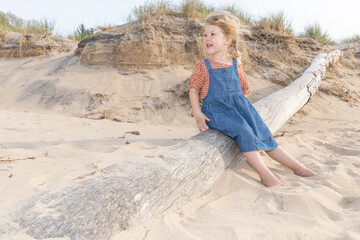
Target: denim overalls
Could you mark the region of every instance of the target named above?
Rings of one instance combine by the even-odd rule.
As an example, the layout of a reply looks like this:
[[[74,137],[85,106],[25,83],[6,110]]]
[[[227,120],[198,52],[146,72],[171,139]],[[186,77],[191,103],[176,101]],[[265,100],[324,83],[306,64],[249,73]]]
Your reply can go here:
[[[237,61],[234,57],[232,66],[216,69],[212,69],[211,65],[208,59],[203,59],[209,72],[209,89],[207,95],[203,100],[202,111],[212,121],[207,121],[206,123],[209,127],[217,130],[232,138],[237,144],[242,152],[247,152],[259,150],[273,150],[279,145],[272,136],[272,134],[256,110],[246,97],[243,95],[237,69]]]

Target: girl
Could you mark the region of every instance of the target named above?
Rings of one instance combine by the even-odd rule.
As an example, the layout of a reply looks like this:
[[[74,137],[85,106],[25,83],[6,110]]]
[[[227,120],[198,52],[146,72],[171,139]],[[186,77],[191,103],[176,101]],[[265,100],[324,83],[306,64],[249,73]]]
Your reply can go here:
[[[204,46],[209,58],[197,62],[193,73],[189,79],[189,94],[191,106],[200,132],[206,131],[209,127],[217,130],[231,137],[237,144],[247,160],[254,169],[259,173],[262,182],[266,187],[275,186],[286,186],[269,169],[264,163],[258,150],[264,150],[271,158],[288,167],[297,175],[305,177],[315,176],[315,173],[303,165],[287,153],[277,144],[270,131],[253,106],[246,97],[247,96],[249,87],[247,78],[238,59],[241,56],[237,49],[237,39],[239,26],[239,22],[236,17],[225,11],[215,11],[208,16],[205,21],[204,42]],[[203,101],[202,107],[200,107],[199,100],[199,93]],[[230,55],[228,52],[231,47],[236,50]]]

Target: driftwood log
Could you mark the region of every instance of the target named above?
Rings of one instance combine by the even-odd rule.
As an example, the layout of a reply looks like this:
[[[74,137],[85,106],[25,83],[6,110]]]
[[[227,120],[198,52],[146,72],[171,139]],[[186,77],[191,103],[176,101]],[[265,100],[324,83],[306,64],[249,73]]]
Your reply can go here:
[[[113,235],[145,221],[154,216],[158,216],[170,209],[174,209],[208,192],[220,178],[226,168],[231,167],[239,163],[243,156],[236,144],[228,137],[214,130],[208,130],[180,144],[162,156],[164,161],[161,165],[151,164],[143,164],[127,170],[124,176],[122,167],[117,165],[101,170],[107,176],[84,181],[57,193],[42,194],[31,199],[19,209],[11,214],[12,223],[7,224],[8,228],[5,232],[23,232],[37,238],[69,237],[71,239],[108,239]],[[314,95],[320,84],[327,66],[334,64],[342,54],[338,49],[327,54],[320,54],[315,57],[310,65],[303,74],[288,86],[253,104],[273,134]],[[41,213],[36,209],[42,209]]]

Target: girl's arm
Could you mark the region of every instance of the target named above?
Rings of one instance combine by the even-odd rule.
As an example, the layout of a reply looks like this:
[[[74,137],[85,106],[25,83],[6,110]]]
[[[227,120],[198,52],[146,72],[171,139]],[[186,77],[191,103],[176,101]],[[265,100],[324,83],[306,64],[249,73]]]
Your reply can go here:
[[[208,126],[206,124],[206,120],[209,121],[211,121],[206,115],[202,113],[199,102],[199,93],[195,88],[191,88],[189,92],[189,96],[191,105],[193,112],[193,114],[196,119],[197,124],[200,132],[203,132],[207,130],[208,128]]]

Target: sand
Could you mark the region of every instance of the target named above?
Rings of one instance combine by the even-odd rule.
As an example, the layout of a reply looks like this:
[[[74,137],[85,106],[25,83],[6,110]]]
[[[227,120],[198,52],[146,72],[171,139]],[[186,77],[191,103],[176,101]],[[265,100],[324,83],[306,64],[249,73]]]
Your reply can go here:
[[[162,90],[172,87],[187,78],[190,70],[173,67],[133,75],[133,83],[130,76],[121,74],[113,68],[82,66],[68,54],[63,53],[55,56],[19,59],[0,59],[0,207],[0,224],[9,220],[8,213],[28,198],[42,192],[57,192],[73,183],[102,175],[101,169],[116,163],[122,163],[124,167],[144,163],[161,161],[159,155],[173,146],[197,134],[195,120],[189,115],[189,106],[174,105],[174,98]],[[209,193],[184,205],[175,211],[153,218],[145,223],[113,236],[111,240],[124,239],[298,239],[360,239],[360,189],[358,184],[360,180],[360,112],[358,103],[350,104],[335,96],[319,92],[274,135],[280,146],[297,159],[319,174],[315,177],[303,178],[293,175],[290,170],[271,160],[265,153],[261,152],[267,165],[288,186],[267,188],[260,183],[257,173],[245,162],[232,169],[227,169],[223,176]],[[116,111],[124,110],[131,120],[119,122],[107,120],[95,120],[83,118],[83,106],[88,92],[111,95],[116,92],[118,101],[114,101]],[[249,99],[253,102],[283,87],[272,83],[253,72],[249,77],[251,93]],[[360,76],[357,69],[350,69],[340,65],[337,69],[342,75],[337,74],[327,75],[323,84],[336,80],[348,86],[355,92],[360,93]],[[154,109],[140,113],[130,109],[136,105],[157,97],[168,107],[161,108],[158,114],[154,114]],[[54,90],[28,93],[40,80],[46,82]],[[10,235],[3,234],[2,239],[34,239],[23,231]],[[139,131],[140,135],[135,135],[130,131]],[[148,101],[149,106],[154,102]]]
[[[309,111],[308,115],[295,114],[278,132],[277,140],[281,147],[297,159],[319,174],[313,178],[301,178],[293,175],[291,171],[273,161],[263,153],[266,163],[276,175],[286,183],[287,187],[283,188],[279,187],[265,188],[258,181],[258,177],[246,162],[242,162],[237,168],[227,170],[222,178],[210,193],[185,205],[176,212],[152,220],[147,223],[126,232],[114,239],[360,239],[360,191],[358,184],[360,177],[360,140],[359,109],[350,108],[335,98],[318,94],[311,101],[308,105]]]

